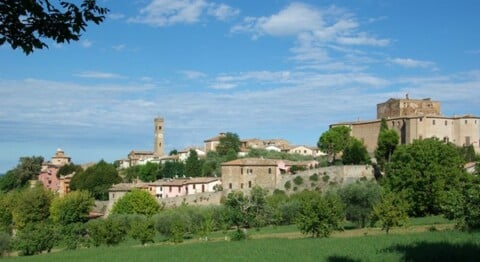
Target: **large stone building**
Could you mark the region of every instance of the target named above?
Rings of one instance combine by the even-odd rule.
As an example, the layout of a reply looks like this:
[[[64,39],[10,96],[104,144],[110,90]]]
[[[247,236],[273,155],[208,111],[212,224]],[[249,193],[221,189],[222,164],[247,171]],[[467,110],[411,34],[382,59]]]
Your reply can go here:
[[[257,158],[241,158],[239,159],[223,163],[221,164],[222,181],[222,186],[225,193],[237,190],[248,192],[253,186],[259,186],[265,189],[273,190],[281,187],[280,181],[283,174],[289,174],[292,166],[298,166],[307,169],[313,168],[317,166],[318,162],[314,160],[310,161],[296,161],[280,160]]]
[[[60,188],[61,180],[57,175],[59,170],[62,166],[70,164],[71,158],[65,154],[62,149],[57,149],[54,156],[52,157],[50,161],[43,163],[41,169],[38,179],[43,185],[45,188],[50,190],[54,192],[60,192],[61,187]],[[62,194],[66,192],[61,192]]]
[[[386,102],[377,105],[377,120],[336,123],[329,126],[347,126],[351,128],[351,135],[361,140],[371,153],[375,150],[381,122],[381,118],[385,118],[389,127],[397,131],[399,135],[401,144],[408,144],[418,139],[435,137],[443,141],[452,143],[458,146],[466,146],[473,145],[476,152],[480,152],[480,118],[472,115],[454,116],[442,116],[440,109],[440,102],[429,99],[430,98],[420,100],[414,99],[409,99],[408,96],[404,99],[390,99]]]

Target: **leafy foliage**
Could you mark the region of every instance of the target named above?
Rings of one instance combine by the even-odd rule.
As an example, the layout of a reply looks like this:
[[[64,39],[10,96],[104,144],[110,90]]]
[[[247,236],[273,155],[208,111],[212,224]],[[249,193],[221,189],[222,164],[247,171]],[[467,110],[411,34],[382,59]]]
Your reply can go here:
[[[125,220],[115,216],[111,216],[106,219],[100,220],[102,219],[92,220],[87,223],[87,231],[89,235],[93,245],[98,247],[103,244],[109,246],[117,245],[124,240],[127,235],[128,230],[128,226]]]
[[[299,193],[300,207],[299,214],[297,220],[297,225],[303,234],[310,234],[314,237],[327,237],[335,230],[341,229],[344,216],[344,208],[339,198],[331,193],[324,196],[317,192],[311,191],[304,191]]]
[[[53,225],[52,225],[47,222],[36,222],[32,223],[28,223],[25,227],[18,231],[13,244],[15,249],[19,250],[19,254],[27,256],[30,255],[38,254],[44,251],[50,252],[58,240],[58,235]]]
[[[391,192],[387,192],[382,195],[381,202],[375,205],[373,209],[373,213],[372,222],[380,221],[383,230],[388,234],[392,227],[396,227],[404,225],[408,222],[408,203],[405,201],[403,196]]]
[[[303,182],[304,182],[302,177],[300,176],[296,176],[293,180],[294,184],[298,186],[303,184]]]
[[[387,124],[386,119],[382,118],[381,125],[377,142],[377,147],[375,151],[375,156],[377,163],[382,171],[385,169],[385,165],[390,162],[392,155],[396,148],[399,143],[399,135],[395,130],[389,129]]]
[[[317,145],[320,150],[328,154],[332,160],[331,163],[335,162],[336,154],[342,152],[347,146],[350,140],[350,133],[351,129],[346,126],[335,126],[330,129],[322,134],[319,139]]]
[[[180,177],[184,175],[185,173],[185,164],[181,162],[171,161],[167,161],[163,166],[162,173],[162,177],[165,178],[171,178]]]
[[[94,205],[94,200],[88,191],[74,191],[61,198],[58,197],[53,200],[50,209],[50,216],[53,222],[62,225],[66,225],[80,222],[81,223],[87,222],[89,213]]]
[[[463,160],[455,146],[449,144],[445,144],[436,139],[432,138],[430,139],[418,140],[408,145],[402,145],[398,146],[393,155],[384,180],[384,185],[393,192],[398,192],[405,191],[406,195],[406,199],[410,207],[409,213],[414,216],[422,216],[430,214],[438,214],[442,211],[441,206],[445,202],[447,195],[446,193],[461,187],[466,177],[463,167]]]
[[[96,24],[103,22],[108,11],[108,9],[97,6],[95,0],[85,0],[78,6],[73,3],[65,1],[58,1],[59,3],[53,4],[51,0],[20,1],[10,0],[5,0],[0,6],[0,45],[8,42],[13,49],[19,47],[28,55],[36,49],[41,49],[48,46],[40,39],[45,38],[51,39],[57,43],[61,43],[79,40],[81,34],[86,28],[88,22],[92,22]]]
[[[65,176],[73,173],[77,173],[82,171],[83,170],[81,166],[73,163],[70,163],[61,167],[60,168],[57,173],[57,177]]]
[[[235,133],[228,132],[225,134],[226,135],[221,137],[218,145],[216,148],[216,152],[221,156],[225,156],[230,153],[229,152],[229,151],[233,151],[235,155],[240,151],[241,142],[239,136]]]
[[[139,166],[138,171],[138,178],[142,181],[147,182],[151,182],[161,178],[161,164],[159,164],[151,162],[148,162],[144,165]]]
[[[10,250],[10,244],[11,238],[8,234],[1,231],[0,232],[0,257],[1,257],[7,252]]]
[[[6,192],[11,190],[23,188],[27,185],[29,180],[36,180],[40,172],[43,161],[43,157],[39,156],[34,156],[30,157],[20,157],[18,165],[14,169],[10,170],[4,175],[0,177],[0,191]]]
[[[41,186],[25,189],[19,194],[16,203],[16,205],[13,210],[13,220],[14,224],[17,229],[22,229],[28,225],[34,223],[42,222],[49,218],[50,213],[49,211],[51,202],[53,198],[53,194],[49,191],[45,189]],[[32,230],[37,229],[33,228],[29,228]]]
[[[19,193],[15,191],[12,191],[8,193],[0,193],[0,232],[5,232],[10,234],[12,232],[13,222],[13,218],[12,214],[14,209],[16,205],[16,201],[19,197],[18,198]]]
[[[115,203],[112,209],[111,214],[139,214],[148,216],[152,216],[160,211],[160,206],[156,199],[147,191],[138,189],[135,189],[127,193]]]
[[[351,137],[349,142],[343,151],[342,162],[347,165],[353,165],[366,164],[370,163],[370,158],[367,150],[365,146],[362,142],[357,139],[353,137]]]
[[[140,241],[141,244],[144,245],[149,242],[154,242],[155,232],[156,234],[155,225],[152,219],[148,217],[144,216],[135,216],[131,222],[130,220],[130,226],[129,235],[134,239]]]
[[[466,185],[459,189],[461,190],[449,192],[449,197],[448,197],[443,209],[446,217],[450,219],[455,219],[457,222],[457,227],[463,230],[471,231],[480,229],[480,184],[477,178],[472,179],[470,182],[465,184]]]
[[[88,168],[84,171],[77,174],[71,179],[70,186],[71,190],[86,190],[90,192],[95,199],[100,200],[108,200],[108,189],[114,184],[121,182],[121,178],[118,174],[118,172],[115,167],[111,164],[107,163],[103,160],[94,165]]]
[[[373,210],[373,206],[379,202],[381,198],[381,188],[376,182],[372,181],[357,181],[357,182],[345,186],[339,189],[338,193],[341,199],[345,206],[346,218],[356,224],[360,227],[364,228],[369,221]]]
[[[197,177],[202,175],[202,164],[198,157],[198,153],[193,149],[189,150],[189,155],[186,161],[185,168],[185,172],[186,176],[191,177]]]

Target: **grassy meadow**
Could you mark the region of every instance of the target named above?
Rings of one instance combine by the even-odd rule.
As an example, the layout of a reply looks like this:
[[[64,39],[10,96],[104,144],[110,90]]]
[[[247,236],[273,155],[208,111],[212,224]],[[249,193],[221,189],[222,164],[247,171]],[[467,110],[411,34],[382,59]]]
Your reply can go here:
[[[8,257],[4,261],[156,261],[160,260],[173,261],[334,261],[342,262],[357,261],[477,261],[480,253],[480,233],[469,233],[453,230],[451,224],[446,224],[444,219],[440,217],[430,217],[412,220],[409,227],[394,229],[388,236],[378,228],[358,229],[352,229],[334,233],[331,238],[316,239],[310,238],[300,234],[295,226],[273,227],[264,228],[258,231],[250,230],[250,239],[245,241],[226,241],[222,232],[215,232],[210,235],[210,241],[200,241],[196,239],[191,239],[176,245],[169,242],[161,241],[145,246],[141,246],[132,241],[127,241],[116,247],[104,247],[67,251],[55,251],[51,253],[28,257]]]

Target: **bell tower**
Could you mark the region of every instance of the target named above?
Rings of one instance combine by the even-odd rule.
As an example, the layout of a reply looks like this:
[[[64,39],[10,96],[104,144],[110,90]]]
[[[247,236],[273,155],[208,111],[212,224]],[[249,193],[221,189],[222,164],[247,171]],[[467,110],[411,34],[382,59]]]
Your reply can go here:
[[[158,117],[154,119],[154,155],[157,156],[163,156],[164,154],[164,141],[163,132],[164,124],[164,120],[162,117]]]

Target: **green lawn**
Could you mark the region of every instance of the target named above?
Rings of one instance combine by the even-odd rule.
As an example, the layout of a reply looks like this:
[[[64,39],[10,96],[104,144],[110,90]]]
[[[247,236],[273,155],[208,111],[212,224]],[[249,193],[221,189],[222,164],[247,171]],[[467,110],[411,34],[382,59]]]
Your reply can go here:
[[[8,258],[4,261],[157,261],[161,260],[174,261],[330,261],[335,262],[366,261],[477,261],[480,253],[480,233],[466,233],[455,231],[437,231],[414,233],[369,235],[345,238],[341,237],[333,237],[324,239],[300,238],[294,239],[274,238],[251,239],[246,241],[232,242],[220,240],[205,242],[192,241],[176,245],[165,242],[142,247],[137,245],[123,245],[116,247],[108,247],[94,248],[71,251],[65,251],[28,257]]]

